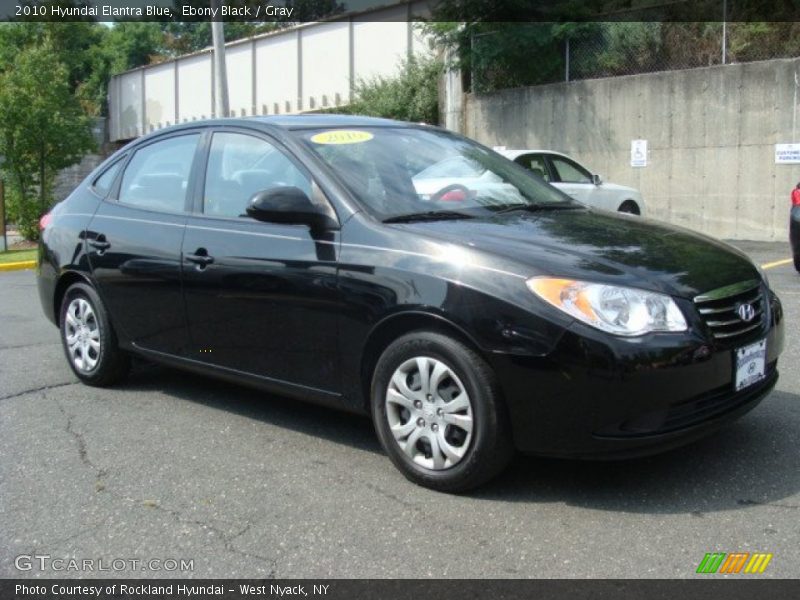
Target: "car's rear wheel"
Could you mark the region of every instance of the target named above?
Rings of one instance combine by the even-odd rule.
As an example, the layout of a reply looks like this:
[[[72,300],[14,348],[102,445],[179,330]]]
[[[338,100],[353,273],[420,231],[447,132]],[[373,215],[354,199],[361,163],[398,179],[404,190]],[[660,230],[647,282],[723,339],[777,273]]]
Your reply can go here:
[[[507,416],[492,369],[478,354],[457,340],[438,333],[420,331],[405,335],[389,345],[378,360],[372,383],[372,411],[374,424],[382,445],[392,461],[408,479],[420,485],[441,491],[458,492],[474,488],[495,476],[506,466],[513,454],[513,445]]]
[[[130,368],[130,356],[119,348],[117,339],[106,310],[95,290],[89,285],[77,282],[68,288],[63,298],[59,320],[62,342],[69,364],[76,376],[86,384],[94,386],[108,386],[121,380],[126,376]]]
[[[797,256],[793,257],[795,269],[799,272],[800,272],[800,256]]]
[[[641,211],[637,203],[631,200],[627,200],[619,207],[618,211],[622,213],[637,215],[641,215]]]

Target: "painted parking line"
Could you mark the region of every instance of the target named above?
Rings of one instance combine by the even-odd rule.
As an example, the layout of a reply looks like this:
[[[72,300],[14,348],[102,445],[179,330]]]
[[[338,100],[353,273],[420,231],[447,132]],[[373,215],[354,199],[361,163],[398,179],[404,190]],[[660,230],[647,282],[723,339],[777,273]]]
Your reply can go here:
[[[791,259],[784,259],[776,261],[763,264],[761,266],[762,269],[768,269],[784,265],[791,263],[794,260],[790,258]]]

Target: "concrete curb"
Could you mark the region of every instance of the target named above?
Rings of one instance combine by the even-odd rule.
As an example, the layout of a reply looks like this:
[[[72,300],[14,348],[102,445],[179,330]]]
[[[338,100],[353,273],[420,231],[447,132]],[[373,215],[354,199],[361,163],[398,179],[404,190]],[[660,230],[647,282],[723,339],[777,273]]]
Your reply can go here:
[[[8,263],[4,263],[0,264],[0,272],[7,271],[14,271],[19,270],[32,269],[36,267],[37,261],[35,260],[30,260],[28,261],[14,262]]]

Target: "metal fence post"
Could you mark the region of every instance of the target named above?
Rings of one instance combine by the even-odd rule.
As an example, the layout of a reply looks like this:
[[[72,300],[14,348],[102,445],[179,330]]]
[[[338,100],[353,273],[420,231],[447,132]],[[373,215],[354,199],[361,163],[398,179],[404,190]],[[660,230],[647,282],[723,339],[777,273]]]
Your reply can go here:
[[[723,0],[722,38],[722,64],[725,65],[726,63],[727,55],[727,0]]]
[[[570,81],[570,40],[567,36],[565,47],[565,81],[568,82]]]
[[[477,93],[481,91],[478,84],[478,69],[476,66],[475,41],[475,33],[470,33],[470,57],[471,79],[470,85],[472,92]]]

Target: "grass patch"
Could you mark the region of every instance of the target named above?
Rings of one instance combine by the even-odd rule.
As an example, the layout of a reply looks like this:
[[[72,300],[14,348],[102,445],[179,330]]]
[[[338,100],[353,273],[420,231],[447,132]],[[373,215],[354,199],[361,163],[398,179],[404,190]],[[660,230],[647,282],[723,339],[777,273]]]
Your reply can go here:
[[[37,251],[36,247],[31,249],[13,250],[5,252],[0,252],[0,264],[29,261],[32,260],[36,260],[37,256]]]

